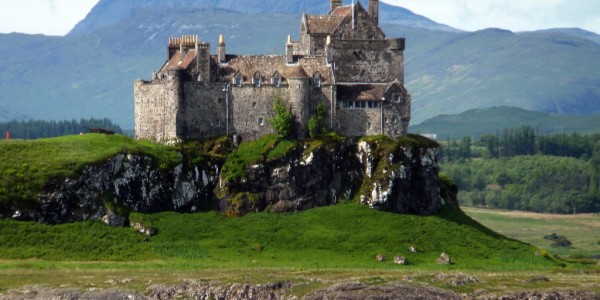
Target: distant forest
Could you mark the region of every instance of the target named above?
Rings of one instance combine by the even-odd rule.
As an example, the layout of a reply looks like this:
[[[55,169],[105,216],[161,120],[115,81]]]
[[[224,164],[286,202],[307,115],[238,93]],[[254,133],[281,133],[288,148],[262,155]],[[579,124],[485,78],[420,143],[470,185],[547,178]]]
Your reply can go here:
[[[122,130],[119,125],[115,124],[109,119],[106,118],[100,119],[91,118],[89,119],[54,121],[36,120],[20,121],[0,122],[0,132],[4,140],[6,132],[10,132],[10,139],[31,139],[46,138],[84,133],[88,132],[88,128],[101,128],[111,130],[117,133],[122,133]]]
[[[462,205],[491,208],[512,209],[548,213],[583,213],[600,211],[600,134],[582,135],[576,133],[570,134],[537,135],[531,127],[526,126],[515,129],[506,129],[499,133],[485,135],[475,142],[468,136],[458,141],[454,140],[442,142],[442,171],[459,186],[459,199]]]

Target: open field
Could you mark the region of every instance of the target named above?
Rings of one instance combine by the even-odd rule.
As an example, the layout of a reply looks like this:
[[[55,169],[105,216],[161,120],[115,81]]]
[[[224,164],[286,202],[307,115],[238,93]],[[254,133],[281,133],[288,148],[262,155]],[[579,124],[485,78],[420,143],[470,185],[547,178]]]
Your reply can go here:
[[[130,269],[119,263],[101,263],[93,266],[89,263],[82,263],[80,268],[77,263],[55,263],[47,269],[35,268],[36,262],[21,262],[26,268],[16,268],[17,263],[4,261],[0,270],[0,300],[3,294],[19,293],[38,288],[86,290],[107,289],[131,290],[146,295],[153,286],[170,286],[183,285],[196,282],[217,282],[223,285],[238,283],[251,284],[260,284],[280,282],[286,282],[294,284],[289,294],[300,297],[322,288],[345,282],[361,282],[373,286],[381,286],[389,283],[398,282],[412,286],[435,287],[474,297],[484,294],[503,295],[515,292],[528,291],[587,291],[600,295],[600,272],[596,270],[570,271],[549,270],[543,271],[517,271],[509,272],[459,271],[442,268],[438,270],[412,270],[348,269],[344,268],[324,269],[265,268],[239,269],[204,269],[183,271],[179,269],[170,267],[168,263],[156,263],[156,267],[149,269],[145,268],[139,269],[133,265],[129,265]],[[470,278],[463,283],[455,283],[462,278]]]
[[[463,207],[462,210],[469,216],[489,228],[510,238],[520,240],[546,250],[554,255],[585,256],[600,255],[600,215],[596,214],[587,214],[565,215],[543,214],[516,211],[494,210]],[[543,237],[553,233],[565,237],[572,242],[572,248],[551,246],[552,242]]]
[[[409,285],[439,288],[470,296],[485,294],[503,295],[512,292],[529,290],[546,291],[583,290],[600,294],[600,268],[594,264],[573,263],[535,255],[536,248],[494,233],[475,222],[459,211],[448,211],[436,216],[416,216],[385,213],[355,204],[342,204],[296,213],[285,214],[253,213],[241,218],[228,219],[215,212],[189,214],[165,213],[132,216],[137,220],[158,230],[158,234],[148,239],[129,228],[112,228],[96,222],[87,222],[52,226],[0,219],[0,296],[45,288],[83,290],[110,289],[129,290],[146,295],[157,285],[176,285],[217,281],[225,285],[234,283],[257,284],[280,282],[292,283],[288,295],[302,296],[319,289],[340,283],[357,281],[373,286],[381,286],[398,282]],[[436,260],[442,251],[449,253],[453,260],[453,265],[437,265]],[[409,265],[398,265],[391,262],[394,254],[408,257]],[[375,254],[383,254],[388,258],[383,262],[376,262]],[[407,251],[410,245],[418,246],[418,254]]]

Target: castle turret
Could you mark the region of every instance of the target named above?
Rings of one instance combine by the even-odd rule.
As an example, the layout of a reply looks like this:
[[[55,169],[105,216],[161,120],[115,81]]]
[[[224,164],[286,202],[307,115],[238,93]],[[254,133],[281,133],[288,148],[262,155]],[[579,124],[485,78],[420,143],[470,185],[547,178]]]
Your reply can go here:
[[[342,2],[344,2],[341,0],[331,0],[330,11],[330,13],[334,11],[337,8],[342,6]]]
[[[225,44],[223,35],[221,34],[219,38],[218,51],[218,58],[220,63],[225,63],[226,61],[226,46]]]
[[[310,91],[309,79],[310,79],[305,71],[301,66],[298,66],[293,69],[291,73],[287,75],[289,84],[290,102],[291,110],[296,119],[298,138],[306,138],[307,127],[310,116],[309,93]]]
[[[286,45],[286,61],[288,64],[292,64],[294,62],[293,55],[293,44],[291,39],[291,35],[288,35],[288,39]]]
[[[369,0],[369,3],[368,12],[371,17],[376,25],[379,25],[379,0]]]

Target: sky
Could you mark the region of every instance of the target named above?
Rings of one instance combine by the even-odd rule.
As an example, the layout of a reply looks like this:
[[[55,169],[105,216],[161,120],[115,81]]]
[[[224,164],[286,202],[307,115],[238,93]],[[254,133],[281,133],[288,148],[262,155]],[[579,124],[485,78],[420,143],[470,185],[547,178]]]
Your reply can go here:
[[[472,31],[492,27],[507,29],[514,31],[528,31],[542,29],[562,27],[577,27],[600,34],[600,5],[597,0],[381,0],[384,2],[404,7],[440,23],[464,30]],[[22,33],[56,35],[65,35],[85,16],[99,0],[0,0],[0,33],[18,32]]]

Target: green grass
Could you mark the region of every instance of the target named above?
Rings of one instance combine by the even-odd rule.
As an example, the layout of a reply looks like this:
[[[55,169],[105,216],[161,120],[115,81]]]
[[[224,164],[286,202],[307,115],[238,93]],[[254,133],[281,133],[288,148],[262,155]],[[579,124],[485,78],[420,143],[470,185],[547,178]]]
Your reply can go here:
[[[180,160],[176,148],[158,145],[143,141],[138,142],[124,136],[116,135],[110,136],[98,134],[86,134],[47,139],[31,140],[26,141],[18,140],[4,141],[0,142],[0,189],[0,205],[11,203],[18,206],[27,205],[35,202],[36,196],[49,181],[73,176],[86,165],[103,162],[119,153],[145,154],[155,158],[156,163],[165,168],[173,165]]]
[[[471,208],[464,208],[466,214],[486,226],[506,236],[524,241],[549,252],[556,255],[563,255],[575,257],[588,257],[592,255],[600,255],[600,215],[596,214],[564,215],[540,214],[515,211],[492,210]],[[564,236],[573,243],[572,247],[556,247],[551,245],[552,241],[542,238],[553,233]]]
[[[159,260],[184,268],[305,268],[309,269],[330,268],[423,269],[524,270],[554,268],[559,265],[554,261],[534,256],[536,249],[526,244],[505,238],[488,230],[458,211],[426,217],[385,213],[354,204],[344,204],[335,206],[313,209],[305,212],[285,214],[253,213],[241,218],[228,219],[216,212],[181,214],[170,212],[147,215],[137,215],[136,219],[158,229],[158,234],[147,241],[130,228],[110,228],[97,223],[81,223],[53,226],[4,220],[0,220],[0,259],[24,259],[102,261],[106,260],[137,261],[142,265]],[[442,251],[449,253],[456,264],[450,266],[438,266],[435,261]],[[393,264],[390,259],[395,255],[407,256],[410,265],[402,267]],[[386,262],[378,263],[374,258],[379,253],[389,258]],[[413,244],[424,251],[412,254],[407,250]]]

